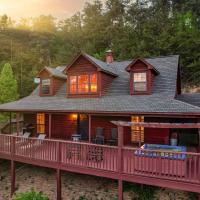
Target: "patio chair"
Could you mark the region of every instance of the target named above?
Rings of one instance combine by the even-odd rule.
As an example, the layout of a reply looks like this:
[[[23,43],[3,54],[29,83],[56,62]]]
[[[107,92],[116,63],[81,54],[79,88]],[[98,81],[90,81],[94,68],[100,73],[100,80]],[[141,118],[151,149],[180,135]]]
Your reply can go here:
[[[26,139],[28,139],[30,137],[31,133],[29,132],[25,132],[22,137]]]
[[[108,144],[111,145],[117,145],[118,137],[117,128],[112,128],[111,131],[111,137],[108,141]]]
[[[104,144],[104,140],[103,129],[102,127],[97,127],[96,130],[96,136],[94,140],[94,143],[99,144]]]

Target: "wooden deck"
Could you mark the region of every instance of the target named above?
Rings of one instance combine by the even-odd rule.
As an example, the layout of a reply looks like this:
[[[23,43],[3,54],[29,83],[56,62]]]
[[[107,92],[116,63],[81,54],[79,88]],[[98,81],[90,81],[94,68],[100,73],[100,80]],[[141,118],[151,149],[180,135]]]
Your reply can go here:
[[[115,146],[99,145],[88,143],[84,143],[68,141],[52,140],[39,140],[33,138],[29,139],[8,135],[0,135],[0,158],[25,163],[73,172],[105,177],[119,180],[165,187],[190,191],[200,193],[200,154],[187,152],[183,153],[161,152],[157,151],[141,150],[138,154],[138,149],[134,148],[124,147],[120,148]]]

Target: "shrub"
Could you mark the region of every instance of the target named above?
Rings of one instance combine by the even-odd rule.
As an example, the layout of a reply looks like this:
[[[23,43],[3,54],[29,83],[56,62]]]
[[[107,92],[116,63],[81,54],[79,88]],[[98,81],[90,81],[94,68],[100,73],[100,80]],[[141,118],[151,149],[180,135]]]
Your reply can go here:
[[[16,195],[13,200],[48,200],[50,199],[41,193],[41,192],[39,193],[33,190],[30,191],[22,193]]]

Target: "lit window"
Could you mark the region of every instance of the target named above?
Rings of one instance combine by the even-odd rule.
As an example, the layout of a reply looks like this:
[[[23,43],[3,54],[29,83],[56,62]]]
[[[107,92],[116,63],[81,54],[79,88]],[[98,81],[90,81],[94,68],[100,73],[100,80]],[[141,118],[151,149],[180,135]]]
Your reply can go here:
[[[134,73],[134,82],[133,84],[135,93],[136,92],[145,92],[147,89],[147,76],[146,72],[142,73]]]
[[[88,75],[82,75],[78,76],[78,92],[81,93],[88,93],[89,91],[89,79]]]
[[[37,133],[40,134],[44,134],[45,132],[45,114],[43,113],[38,113],[37,116]]]
[[[95,74],[91,75],[90,76],[90,88],[91,92],[97,92],[97,75]]]
[[[97,91],[97,74],[93,74],[89,75],[84,75],[74,76],[70,76],[70,93],[96,93]]]
[[[131,141],[133,142],[137,142],[139,143],[144,142],[144,129],[143,127],[131,126]],[[130,121],[134,122],[138,122],[136,123],[140,122],[144,122],[144,116],[132,116],[132,120]]]
[[[42,94],[50,94],[50,79],[43,79],[42,82]]]
[[[77,77],[75,76],[70,76],[70,92],[72,93],[76,93],[77,91]]]

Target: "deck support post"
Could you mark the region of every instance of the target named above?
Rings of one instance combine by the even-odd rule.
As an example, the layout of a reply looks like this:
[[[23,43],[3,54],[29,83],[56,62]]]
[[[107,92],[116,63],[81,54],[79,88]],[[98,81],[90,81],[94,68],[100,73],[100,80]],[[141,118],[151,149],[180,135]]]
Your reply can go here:
[[[123,182],[120,178],[118,181],[118,200],[123,200]]]
[[[91,136],[91,115],[89,113],[89,142],[90,144],[92,139]]]
[[[49,113],[49,140],[51,138],[52,132],[52,114]]]
[[[57,180],[57,200],[61,200],[62,198],[62,193],[61,186],[62,188],[61,179],[61,170],[59,169],[57,169],[57,178],[56,176]]]
[[[123,153],[124,137],[124,130],[123,126],[118,125],[118,171],[120,176],[123,171]],[[118,182],[118,200],[123,200],[123,183],[122,179],[119,179]]]
[[[12,197],[14,193],[16,188],[15,187],[16,176],[15,165],[15,161],[13,160],[11,160],[11,195]]]

